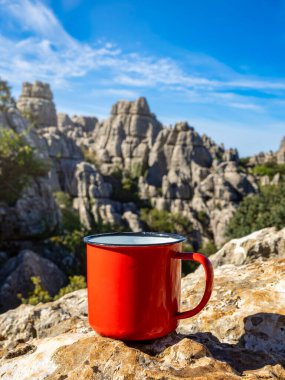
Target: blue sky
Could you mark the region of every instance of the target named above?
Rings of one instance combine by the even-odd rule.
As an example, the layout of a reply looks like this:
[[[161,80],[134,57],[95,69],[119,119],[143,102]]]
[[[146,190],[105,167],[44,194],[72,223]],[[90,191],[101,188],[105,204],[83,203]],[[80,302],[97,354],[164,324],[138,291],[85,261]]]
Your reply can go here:
[[[206,133],[218,143],[224,142],[226,147],[237,147],[241,156],[277,149],[281,138],[285,133],[285,0],[154,0],[91,0],[0,0],[0,76],[8,81],[13,87],[13,95],[19,96],[22,81],[42,80],[50,83],[53,90],[58,111],[74,114],[95,115],[101,119],[107,117],[114,102],[120,99],[132,100],[139,96],[144,96],[148,99],[151,109],[164,124],[172,124],[176,121],[186,120],[200,133]]]

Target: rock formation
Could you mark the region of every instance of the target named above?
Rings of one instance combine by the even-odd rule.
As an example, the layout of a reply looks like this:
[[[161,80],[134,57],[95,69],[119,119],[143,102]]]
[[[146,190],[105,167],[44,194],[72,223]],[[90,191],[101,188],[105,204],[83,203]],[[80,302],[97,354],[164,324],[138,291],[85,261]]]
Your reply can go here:
[[[241,247],[250,251],[254,249],[255,253],[249,263],[240,265],[226,264],[215,269],[215,282],[213,294],[207,307],[195,317],[182,321],[177,331],[163,338],[148,342],[123,342],[101,337],[91,330],[87,321],[87,298],[86,289],[69,294],[54,302],[35,306],[23,305],[0,316],[0,377],[4,379],[15,378],[32,379],[125,379],[129,378],[138,379],[218,379],[222,380],[249,379],[285,379],[285,296],[284,289],[285,261],[284,257],[283,232],[274,232],[270,241],[269,229],[265,229],[238,240]],[[204,276],[200,269],[182,280],[182,310],[193,307],[201,298],[204,287]],[[228,243],[225,256],[233,256],[237,254],[237,240]],[[271,247],[268,255],[260,247]]]
[[[238,266],[250,263],[254,261],[258,258],[266,259],[276,257],[281,258],[285,258],[285,228],[279,231],[274,228],[266,228],[252,233],[244,238],[234,239],[224,245],[222,249],[210,257],[214,267],[217,267],[222,265],[231,264]]]
[[[60,213],[55,201],[51,193],[48,180],[45,178],[39,177],[34,179],[24,190],[21,197],[17,201],[15,205],[11,206],[4,204],[0,204],[0,235],[3,240],[18,240],[25,239],[27,240],[39,237],[50,235],[56,231],[60,223]]]
[[[130,172],[138,178],[141,199],[149,199],[154,207],[174,213],[178,213],[188,218],[194,229],[193,237],[200,245],[202,240],[213,239],[218,246],[224,242],[224,234],[227,222],[244,196],[254,193],[257,189],[254,178],[242,173],[238,166],[238,153],[233,148],[227,151],[221,146],[216,145],[212,140],[205,135],[201,137],[187,122],[177,122],[173,128],[163,127],[150,112],[148,104],[144,98],[140,98],[134,102],[118,102],[113,106],[110,118],[103,122],[98,124],[94,131],[96,145],[90,145],[90,151],[96,159],[96,165],[104,174],[109,174],[119,169]],[[198,212],[203,212],[205,217],[202,223],[197,217]]]
[[[57,124],[56,110],[53,101],[53,95],[48,84],[37,81],[33,84],[27,83],[28,82],[23,83],[22,92],[19,99],[17,103],[17,108],[29,117],[30,116],[35,124],[39,127],[46,126],[53,126]]]
[[[52,162],[48,180],[52,191],[65,191],[72,197],[74,209],[78,211],[82,223],[89,229],[98,221],[113,224],[124,224],[135,231],[143,228],[139,220],[139,211],[134,204],[123,204],[112,199],[112,182],[105,178],[118,170],[129,173],[138,179],[140,199],[149,200],[154,207],[174,213],[180,214],[189,219],[193,229],[192,240],[200,245],[203,240],[214,240],[217,245],[223,244],[226,225],[243,197],[256,191],[256,185],[254,179],[240,171],[237,163],[238,159],[238,151],[231,149],[226,151],[223,146],[219,146],[206,136],[201,136],[185,122],[176,123],[173,128],[163,127],[150,110],[145,97],[132,102],[121,101],[113,105],[110,118],[100,123],[96,118],[75,116],[71,117],[65,114],[58,114],[55,120],[55,110],[49,86],[40,82],[33,84],[24,83],[22,93],[17,104],[18,108],[36,122],[37,128],[30,131],[27,137],[32,145],[36,147],[41,157]],[[7,124],[18,130],[27,130],[27,121],[14,113]],[[199,219],[198,214],[203,216],[203,220]]]
[[[138,98],[135,102],[130,102],[120,101],[113,105],[110,118],[99,124],[96,130],[96,158],[101,171],[105,174],[110,174],[114,169],[118,168],[135,172],[141,173],[146,170],[148,162],[148,158],[150,150],[154,143],[158,134],[162,127],[154,115],[150,113],[149,107],[145,98]]]
[[[43,258],[31,251],[27,250],[23,250],[15,257],[9,258],[0,270],[0,313],[14,307],[18,306],[21,302],[17,295],[20,293],[23,297],[27,297],[29,292],[33,291],[33,285],[31,281],[32,276],[40,277],[43,288],[47,290],[52,297],[67,283],[67,279],[65,275],[54,263],[47,259]]]
[[[17,103],[17,107],[21,110],[22,115],[16,110],[12,109],[2,114],[3,120],[2,127],[11,128],[18,133],[23,133],[26,142],[35,148],[39,157],[50,162],[50,169],[47,178],[39,180],[35,179],[35,184],[24,192],[23,197],[17,203],[16,207],[12,210],[4,206],[1,210],[0,219],[3,223],[3,239],[20,238],[34,236],[33,234],[43,234],[54,231],[59,224],[59,212],[50,192],[62,191],[68,193],[73,199],[74,209],[78,211],[81,222],[87,229],[91,229],[94,222],[102,222],[112,224],[124,224],[128,227],[129,221],[135,230],[141,230],[141,225],[138,218],[138,211],[134,204],[121,204],[110,199],[112,185],[106,181],[94,165],[84,161],[84,154],[86,146],[90,149],[95,147],[95,132],[98,120],[93,117],[74,116],[70,118],[67,114],[56,114],[53,98],[49,85],[38,82],[34,84],[24,83],[22,93]],[[30,221],[26,219],[25,206],[29,200],[29,210],[32,202],[40,207],[41,203],[35,198],[31,199],[33,194],[43,200],[44,204],[43,208],[46,218],[39,212],[31,212]],[[139,101],[132,112],[145,112],[144,105]],[[45,183],[50,188],[49,192],[42,188],[31,190],[40,184]],[[30,119],[34,122],[34,127],[30,128]],[[48,229],[43,226],[46,220]],[[13,231],[19,231],[16,235]],[[96,147],[98,143],[96,139]]]
[[[264,163],[270,163],[285,164],[285,136],[281,141],[279,149],[275,152],[271,151],[264,153],[265,152],[260,152],[260,153],[250,158],[249,163],[250,166],[266,164]]]

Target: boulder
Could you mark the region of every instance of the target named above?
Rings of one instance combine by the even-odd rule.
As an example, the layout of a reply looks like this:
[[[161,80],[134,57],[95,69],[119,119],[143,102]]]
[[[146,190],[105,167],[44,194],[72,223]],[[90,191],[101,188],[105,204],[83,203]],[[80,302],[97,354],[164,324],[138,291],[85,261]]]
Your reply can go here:
[[[284,291],[285,259],[280,257],[279,251],[283,247],[277,244],[276,258],[265,257],[243,265],[227,264],[215,269],[215,282],[213,294],[207,306],[195,317],[181,321],[177,331],[165,337],[150,342],[125,342],[101,337],[90,329],[87,319],[87,294],[85,289],[71,293],[56,301],[35,306],[24,305],[0,315],[0,378],[43,379],[142,379],[205,379],[227,380],[244,379],[248,380],[285,379],[285,295]],[[200,269],[182,279],[182,311],[194,307],[201,298],[204,287],[204,276]]]
[[[215,269],[215,283],[211,300],[204,310],[192,319],[182,321],[178,331],[186,334],[209,332],[220,341],[255,352],[261,352],[266,353],[270,350],[271,355],[284,358],[285,350],[285,295],[284,291],[285,259],[276,259],[258,260],[252,263],[238,266],[231,264],[224,265]],[[187,276],[182,280],[183,293],[182,310],[193,307],[199,300],[203,293],[204,275],[200,269],[193,274]]]
[[[23,250],[15,257],[10,258],[3,266],[0,270],[0,312],[2,312],[19,305],[20,301],[17,295],[21,293],[25,298],[29,292],[33,290],[33,285],[31,281],[31,277],[34,276],[40,277],[42,285],[53,297],[65,284],[66,286],[67,279],[65,275],[54,263],[47,259],[43,258],[31,251],[27,250]]]
[[[273,227],[271,228],[266,228],[252,233],[242,238],[232,240],[224,245],[224,247],[215,254],[210,257],[211,261],[215,267],[227,264],[241,265],[253,262],[257,259],[265,259],[273,257],[285,258],[285,228],[278,231]]]

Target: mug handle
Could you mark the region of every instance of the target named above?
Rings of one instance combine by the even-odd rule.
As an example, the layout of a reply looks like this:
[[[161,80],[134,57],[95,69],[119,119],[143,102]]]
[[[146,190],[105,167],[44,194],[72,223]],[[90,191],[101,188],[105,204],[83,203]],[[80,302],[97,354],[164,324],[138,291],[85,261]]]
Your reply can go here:
[[[193,309],[188,311],[182,312],[177,312],[176,316],[179,319],[183,319],[191,317],[195,315],[201,311],[206,305],[210,298],[213,288],[213,284],[214,276],[212,264],[208,258],[200,253],[190,252],[182,252],[174,256],[175,259],[188,260],[194,261],[202,264],[205,272],[206,278],[206,284],[204,294],[199,304]]]

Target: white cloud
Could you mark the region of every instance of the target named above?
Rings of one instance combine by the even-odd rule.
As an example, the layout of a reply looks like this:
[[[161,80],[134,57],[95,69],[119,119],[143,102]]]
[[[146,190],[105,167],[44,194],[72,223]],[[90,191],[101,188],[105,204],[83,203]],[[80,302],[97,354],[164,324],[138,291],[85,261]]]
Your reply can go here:
[[[71,42],[72,38],[67,34],[51,10],[39,1],[21,0],[5,0],[0,3],[1,7],[1,12],[8,15],[15,21],[19,24],[22,29],[27,31],[34,32],[43,37],[56,40],[58,39],[61,41],[66,40],[66,42]]]
[[[101,95],[108,95],[125,98],[128,99],[133,99],[139,97],[139,93],[136,91],[128,89],[110,88],[106,89],[97,89],[93,91],[92,95],[96,95],[94,96]]]
[[[248,110],[261,111],[262,109],[262,107],[252,103],[246,103],[230,102],[228,105],[232,107],[241,109]]]
[[[180,63],[168,57],[160,58],[134,53],[125,53],[109,42],[93,45],[77,41],[66,32],[52,11],[43,3],[37,0],[0,0],[0,9],[1,13],[12,20],[15,30],[24,30],[29,37],[16,40],[4,34],[0,35],[0,75],[13,84],[18,84],[19,80],[27,80],[32,81],[36,79],[47,81],[54,87],[68,86],[74,77],[84,78],[102,71],[106,86],[112,87],[104,92],[120,96],[132,97],[143,88],[153,89],[172,92],[174,96],[178,94],[190,103],[202,103],[217,104],[245,110],[258,111],[267,104],[256,97],[251,97],[234,93],[238,90],[255,90],[273,93],[285,89],[285,78],[279,81],[263,78],[255,78],[237,73],[231,68],[211,57],[200,54],[188,53],[184,69]],[[66,4],[72,6],[78,2],[75,0],[66,0]],[[112,89],[114,85],[122,85],[126,89]]]

